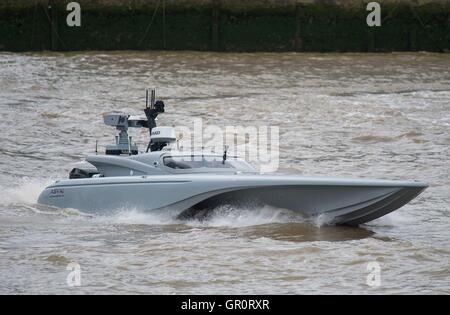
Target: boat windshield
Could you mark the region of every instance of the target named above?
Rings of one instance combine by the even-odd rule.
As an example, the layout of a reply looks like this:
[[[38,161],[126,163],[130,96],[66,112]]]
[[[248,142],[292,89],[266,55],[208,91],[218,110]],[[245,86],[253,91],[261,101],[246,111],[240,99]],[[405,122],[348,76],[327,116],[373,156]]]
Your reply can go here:
[[[175,169],[193,169],[206,168],[225,169],[245,171],[254,171],[253,167],[249,164],[243,160],[232,157],[228,157],[226,161],[223,161],[222,157],[217,156],[186,155],[188,156],[168,156],[163,158],[164,165],[170,168]]]

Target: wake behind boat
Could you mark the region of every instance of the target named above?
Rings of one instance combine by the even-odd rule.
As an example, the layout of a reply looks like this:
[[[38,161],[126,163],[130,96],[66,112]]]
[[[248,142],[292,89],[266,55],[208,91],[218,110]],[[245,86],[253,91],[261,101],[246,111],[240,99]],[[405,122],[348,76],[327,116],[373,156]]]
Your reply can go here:
[[[260,174],[244,160],[236,156],[229,155],[226,150],[221,154],[199,152],[185,153],[170,148],[176,139],[174,130],[170,127],[156,127],[156,117],[164,111],[164,102],[155,100],[154,90],[149,103],[145,109],[145,117],[115,113],[103,116],[105,124],[116,127],[120,131],[115,144],[106,146],[106,155],[90,155],[70,172],[70,179],[58,181],[46,188],[39,197],[38,203],[64,208],[74,208],[90,213],[108,212],[121,208],[133,208],[149,211],[171,211],[175,216],[186,217],[224,204],[261,206],[265,205],[292,210],[309,217],[325,215],[328,222],[335,224],[358,225],[376,219],[401,207],[417,196],[428,186],[424,183],[413,181],[370,180],[286,175],[270,175]],[[146,153],[138,153],[138,149],[127,132],[129,127],[148,128],[150,132],[150,139]]]

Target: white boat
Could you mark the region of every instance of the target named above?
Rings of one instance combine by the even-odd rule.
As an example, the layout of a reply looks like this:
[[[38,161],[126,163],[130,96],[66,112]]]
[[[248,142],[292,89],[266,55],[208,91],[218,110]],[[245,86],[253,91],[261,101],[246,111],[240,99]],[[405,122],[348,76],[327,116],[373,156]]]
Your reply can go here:
[[[260,174],[244,160],[234,156],[229,156],[225,150],[223,154],[204,153],[199,152],[188,154],[174,150],[166,150],[167,146],[175,140],[174,130],[169,127],[156,127],[155,119],[158,114],[164,112],[164,103],[160,101],[155,102],[153,90],[151,104],[145,109],[146,117],[129,116],[122,114],[109,114],[103,118],[107,125],[116,126],[120,133],[114,145],[107,146],[105,155],[90,155],[70,172],[70,179],[60,180],[44,189],[38,200],[39,203],[63,208],[74,208],[89,213],[103,213],[125,208],[139,209],[143,211],[171,211],[174,216],[187,217],[224,204],[258,207],[264,205],[287,209],[312,217],[324,215],[331,224],[359,225],[381,217],[403,206],[427,188],[427,184],[416,181],[406,181],[351,179],[286,175],[272,175]],[[151,135],[147,152],[138,154],[138,150],[129,137],[127,131],[128,127],[148,127]]]

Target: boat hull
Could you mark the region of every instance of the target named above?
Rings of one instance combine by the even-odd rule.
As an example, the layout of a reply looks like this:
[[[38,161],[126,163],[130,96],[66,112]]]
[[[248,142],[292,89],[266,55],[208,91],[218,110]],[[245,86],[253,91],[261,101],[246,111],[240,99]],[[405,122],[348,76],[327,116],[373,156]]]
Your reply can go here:
[[[418,182],[344,179],[294,176],[238,175],[227,175],[209,174],[207,175],[133,176],[66,180],[58,182],[46,188],[39,197],[38,203],[64,208],[73,208],[90,213],[110,212],[119,209],[162,210],[173,211],[174,215],[186,216],[201,210],[217,207],[222,204],[245,205],[267,205],[291,210],[312,217],[321,215],[326,216],[326,221],[335,224],[359,225],[378,218],[403,206],[423,191],[428,185]]]

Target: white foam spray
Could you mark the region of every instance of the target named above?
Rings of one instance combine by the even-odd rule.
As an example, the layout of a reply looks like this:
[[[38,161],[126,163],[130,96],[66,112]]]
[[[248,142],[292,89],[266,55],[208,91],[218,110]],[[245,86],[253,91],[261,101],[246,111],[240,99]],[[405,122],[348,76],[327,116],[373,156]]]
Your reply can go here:
[[[11,181],[11,186],[1,185],[0,188],[0,205],[5,206],[15,204],[35,204],[40,194],[44,188],[54,181],[51,179],[39,179],[24,177],[12,180]]]

